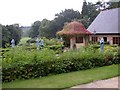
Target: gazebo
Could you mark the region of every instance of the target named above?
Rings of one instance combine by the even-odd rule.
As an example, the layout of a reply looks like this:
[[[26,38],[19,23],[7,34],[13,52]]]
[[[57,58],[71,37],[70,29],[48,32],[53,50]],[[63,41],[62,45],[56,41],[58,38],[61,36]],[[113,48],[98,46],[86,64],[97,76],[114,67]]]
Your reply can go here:
[[[71,49],[75,48],[79,48],[81,46],[86,46],[88,43],[89,39],[89,35],[93,34],[86,29],[85,28],[82,23],[75,21],[68,23],[64,25],[63,30],[62,30],[58,32],[57,31],[57,35],[61,35],[60,36],[64,38],[62,39],[67,39],[64,41],[69,42],[69,46]]]

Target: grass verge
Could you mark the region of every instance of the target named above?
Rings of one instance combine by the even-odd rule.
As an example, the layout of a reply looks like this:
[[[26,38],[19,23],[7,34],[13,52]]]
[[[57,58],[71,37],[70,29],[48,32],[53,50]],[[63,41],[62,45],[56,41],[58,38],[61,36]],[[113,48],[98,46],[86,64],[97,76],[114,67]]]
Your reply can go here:
[[[106,66],[92,69],[80,71],[73,72],[69,73],[65,73],[61,74],[48,76],[40,78],[31,79],[27,80],[18,80],[11,82],[7,83],[3,83],[2,86],[4,88],[68,88],[73,86],[87,83],[98,80],[105,79],[117,76],[119,75],[118,70],[118,65],[112,65],[110,66]]]

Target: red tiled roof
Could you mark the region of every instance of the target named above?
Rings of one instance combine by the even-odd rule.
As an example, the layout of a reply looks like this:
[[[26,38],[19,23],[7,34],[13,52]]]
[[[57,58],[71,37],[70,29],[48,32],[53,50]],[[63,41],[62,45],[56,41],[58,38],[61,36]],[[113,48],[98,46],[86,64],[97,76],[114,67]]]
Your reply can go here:
[[[66,25],[64,27],[62,31],[57,32],[58,35],[73,35],[78,34],[76,35],[81,34],[83,35],[88,34],[93,34],[86,29],[85,28],[82,23],[80,23],[75,21],[70,23],[69,23]]]

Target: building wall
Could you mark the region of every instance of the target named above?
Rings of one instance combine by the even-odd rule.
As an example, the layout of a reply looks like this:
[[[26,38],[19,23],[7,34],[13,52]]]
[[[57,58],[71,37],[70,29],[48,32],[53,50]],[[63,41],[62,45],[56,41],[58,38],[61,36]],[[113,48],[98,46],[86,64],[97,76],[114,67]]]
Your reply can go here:
[[[76,48],[81,48],[79,47],[88,45],[89,40],[89,36],[87,35],[79,35],[83,37],[83,43],[76,43],[76,37],[75,36],[70,39],[70,47],[72,50],[75,44]]]
[[[108,41],[110,45],[113,45],[113,37],[120,37],[120,35],[91,35],[90,37],[90,41],[92,41],[92,37],[98,37],[98,42],[99,42],[101,38],[106,37],[107,37],[107,43]]]
[[[85,46],[85,43],[76,43],[76,48],[80,48],[81,46]]]

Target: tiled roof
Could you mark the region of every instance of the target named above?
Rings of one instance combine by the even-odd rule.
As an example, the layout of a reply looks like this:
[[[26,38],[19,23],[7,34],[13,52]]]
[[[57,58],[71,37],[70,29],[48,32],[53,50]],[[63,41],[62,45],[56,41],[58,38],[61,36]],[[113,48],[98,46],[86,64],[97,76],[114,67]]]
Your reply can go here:
[[[64,27],[62,31],[57,32],[57,34],[62,35],[73,35],[78,34],[76,35],[80,34],[84,34],[82,35],[88,34],[92,34],[86,29],[85,28],[82,24],[83,23],[81,23],[74,21],[70,23],[69,23],[66,25]]]
[[[87,30],[88,30],[93,33],[93,31],[96,31],[96,33],[102,33],[100,34],[105,33],[120,33],[120,8],[115,8],[117,9],[113,9],[102,11],[100,13],[95,19],[90,26],[89,26]]]

